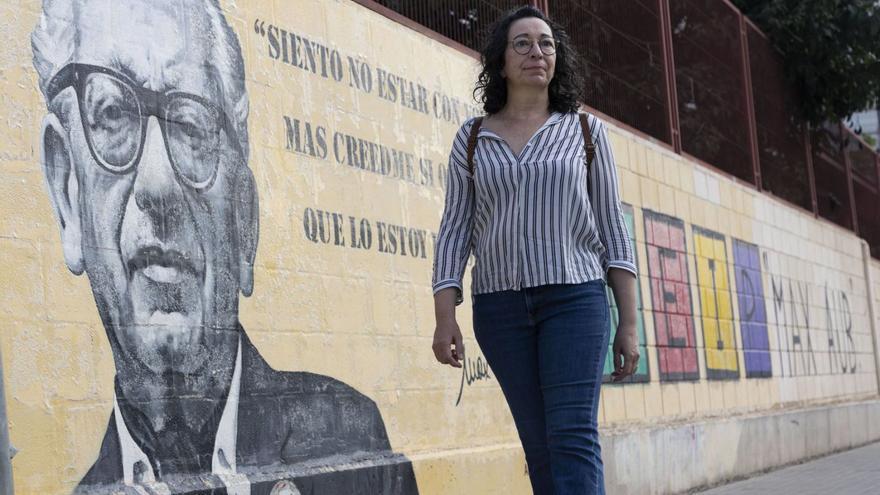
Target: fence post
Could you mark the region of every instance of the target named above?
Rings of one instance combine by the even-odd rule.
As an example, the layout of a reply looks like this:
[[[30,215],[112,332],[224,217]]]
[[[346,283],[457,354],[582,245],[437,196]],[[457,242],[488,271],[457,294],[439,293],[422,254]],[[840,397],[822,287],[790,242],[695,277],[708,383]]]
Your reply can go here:
[[[657,0],[659,16],[661,48],[663,57],[664,73],[666,93],[668,125],[670,143],[676,153],[682,154],[682,143],[680,134],[675,70],[672,37],[671,16],[668,0]]]
[[[2,354],[0,352],[0,493],[7,495],[13,495],[13,482],[11,464],[11,451],[8,430],[8,421],[6,411],[5,390],[3,373]]]
[[[758,192],[763,190],[757,140],[756,117],[754,103],[754,97],[752,89],[747,29],[745,18],[741,11],[737,10],[739,22],[742,69],[747,122],[748,128],[748,139],[752,164],[753,180]]]
[[[815,219],[819,217],[817,194],[815,179],[814,166],[812,158],[812,147],[810,127],[810,124],[804,124],[804,137],[808,178],[810,190],[812,211]]]
[[[850,132],[841,121],[838,125],[841,138],[845,144],[842,150],[847,188],[847,192],[849,197],[849,206],[851,215],[852,229],[857,236],[859,235],[859,228],[855,202],[853,182],[854,178],[852,173],[851,164],[847,150],[847,145],[850,138]]]

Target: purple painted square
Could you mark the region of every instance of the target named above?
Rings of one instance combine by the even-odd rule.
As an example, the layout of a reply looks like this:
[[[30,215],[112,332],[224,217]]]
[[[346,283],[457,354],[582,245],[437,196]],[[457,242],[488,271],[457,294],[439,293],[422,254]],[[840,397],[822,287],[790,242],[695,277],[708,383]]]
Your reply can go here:
[[[772,376],[772,372],[770,359],[765,304],[759,258],[758,246],[740,240],[734,239],[733,245],[734,263],[741,332],[745,354],[746,377],[767,377]]]

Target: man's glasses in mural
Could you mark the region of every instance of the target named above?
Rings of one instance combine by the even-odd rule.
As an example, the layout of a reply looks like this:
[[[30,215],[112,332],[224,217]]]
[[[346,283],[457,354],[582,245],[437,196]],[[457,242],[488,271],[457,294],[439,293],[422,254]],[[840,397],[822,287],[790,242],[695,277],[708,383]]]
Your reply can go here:
[[[160,126],[168,157],[180,181],[196,190],[206,190],[211,186],[216,176],[220,157],[221,130],[225,131],[230,144],[242,155],[236,135],[226,114],[218,105],[200,96],[175,90],[159,92],[141,87],[125,75],[104,67],[74,63],[66,66],[57,73],[49,83],[47,94],[49,102],[62,90],[71,86],[75,88],[83,128],[90,151],[97,163],[112,173],[125,174],[135,169],[143,153],[148,117],[155,116]]]

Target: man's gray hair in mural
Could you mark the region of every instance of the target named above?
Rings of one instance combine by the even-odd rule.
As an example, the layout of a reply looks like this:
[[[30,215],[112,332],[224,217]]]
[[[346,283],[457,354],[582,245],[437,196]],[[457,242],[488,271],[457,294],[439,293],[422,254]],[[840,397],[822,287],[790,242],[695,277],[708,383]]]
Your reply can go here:
[[[125,485],[169,493],[192,490],[194,475],[201,490],[235,493],[269,493],[275,488],[304,493],[417,493],[411,465],[404,456],[392,453],[381,415],[373,401],[337,379],[304,372],[279,372],[270,367],[252,344],[238,320],[239,293],[249,297],[253,290],[259,214],[255,180],[248,163],[248,102],[240,44],[216,0],[44,0],[42,15],[32,35],[34,62],[48,111],[42,122],[41,161],[51,203],[60,228],[65,264],[74,275],[86,274],[110,345],[116,370],[112,411],[98,457],[76,491],[91,492],[99,485]]]

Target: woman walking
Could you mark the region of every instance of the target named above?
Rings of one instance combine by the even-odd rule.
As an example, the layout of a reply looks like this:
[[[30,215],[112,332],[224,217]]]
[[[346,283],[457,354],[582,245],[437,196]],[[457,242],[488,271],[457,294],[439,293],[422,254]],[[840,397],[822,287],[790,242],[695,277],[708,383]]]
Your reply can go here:
[[[505,395],[524,449],[534,494],[567,495],[604,494],[603,470],[597,428],[597,411],[602,374],[609,335],[609,310],[605,288],[606,277],[621,313],[614,343],[614,380],[621,380],[634,372],[639,355],[635,324],[635,268],[633,253],[620,209],[615,166],[603,122],[577,113],[582,84],[575,55],[564,32],[536,8],[524,7],[510,13],[495,25],[481,54],[482,68],[475,93],[480,95],[486,117],[465,122],[456,135],[450,155],[446,202],[436,245],[433,280],[436,323],[433,350],[438,361],[460,368],[464,353],[461,333],[455,318],[455,306],[462,302],[462,280],[468,256],[473,253],[476,260],[472,270],[473,322],[475,336]]]

